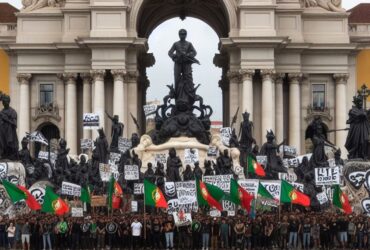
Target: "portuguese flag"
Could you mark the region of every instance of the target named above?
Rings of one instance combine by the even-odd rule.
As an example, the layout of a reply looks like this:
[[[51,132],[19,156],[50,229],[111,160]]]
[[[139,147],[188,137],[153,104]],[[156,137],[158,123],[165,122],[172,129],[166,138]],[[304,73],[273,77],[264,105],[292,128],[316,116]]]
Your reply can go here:
[[[69,208],[68,204],[66,204],[64,200],[54,193],[51,187],[47,186],[45,190],[44,203],[43,203],[41,211],[43,212],[52,213],[61,216],[69,212]]]
[[[26,188],[21,186],[17,186],[12,183],[5,180],[3,180],[2,183],[8,194],[12,202],[15,203],[19,201],[24,200],[29,208],[33,210],[40,210],[41,208],[40,204],[36,201],[36,200],[29,192]]]
[[[306,207],[310,206],[310,199],[308,196],[301,192],[295,189],[292,185],[287,182],[283,180],[281,182],[281,190],[280,201],[283,203],[289,203],[298,204]]]
[[[268,192],[266,188],[259,182],[258,192],[258,196],[259,195],[262,197],[269,199],[274,199],[274,197],[269,193],[271,192]]]
[[[91,201],[90,191],[88,187],[87,188],[81,187],[81,194],[80,199],[82,202],[89,203],[90,205]]]
[[[337,207],[341,209],[347,214],[351,214],[352,212],[352,208],[349,202],[347,195],[344,193],[342,191],[339,186],[340,185],[336,185],[334,186],[333,199],[333,204]]]
[[[161,190],[155,185],[149,181],[145,179],[144,180],[144,189],[145,205],[147,205],[162,208],[168,208],[168,205],[166,200]]]
[[[220,202],[221,199],[224,198],[225,194],[221,189],[213,185],[205,183],[197,179],[196,178],[197,196],[198,205],[204,205],[214,207],[220,211],[222,211],[222,205]]]
[[[232,179],[230,181],[230,197],[231,201],[238,205],[240,205],[248,211],[249,214],[251,207],[251,201],[253,200],[253,196],[251,195],[238,184],[236,180]]]
[[[258,176],[265,177],[266,175],[264,169],[261,164],[257,162],[257,161],[254,157],[254,156],[249,154],[247,159],[248,171],[250,173],[256,174]]]
[[[121,197],[123,193],[122,189],[119,184],[114,178],[112,174],[109,184],[108,191],[108,204],[110,209],[116,209],[120,208],[121,201]]]

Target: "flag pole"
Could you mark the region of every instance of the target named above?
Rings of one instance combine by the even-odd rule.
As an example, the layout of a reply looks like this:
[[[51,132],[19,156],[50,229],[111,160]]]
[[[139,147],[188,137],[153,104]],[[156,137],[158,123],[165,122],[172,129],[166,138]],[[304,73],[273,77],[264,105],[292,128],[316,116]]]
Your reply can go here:
[[[147,237],[146,232],[146,211],[145,196],[145,187],[144,190],[144,200],[143,205],[144,203],[144,210],[143,208],[144,214],[143,218],[144,220],[144,239],[146,242],[146,235]]]

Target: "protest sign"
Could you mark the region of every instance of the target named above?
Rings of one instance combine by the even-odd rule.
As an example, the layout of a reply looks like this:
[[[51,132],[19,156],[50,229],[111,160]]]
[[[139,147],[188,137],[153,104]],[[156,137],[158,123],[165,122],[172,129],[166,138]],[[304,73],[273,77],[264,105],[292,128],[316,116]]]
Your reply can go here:
[[[124,172],[125,180],[139,180],[139,169],[137,165],[125,165],[124,168]]]
[[[320,192],[322,193],[318,193],[316,196],[320,204],[321,205],[322,205],[328,202],[329,200],[326,193],[324,192]]]
[[[175,182],[165,182],[164,189],[164,194],[166,197],[166,199],[173,199],[177,198],[176,188],[175,186]]]
[[[47,160],[49,159],[49,153],[45,151],[39,151],[38,158],[38,159],[42,159]]]
[[[295,189],[301,192],[304,192],[304,184],[296,182],[293,182],[291,183]]]
[[[299,166],[299,164],[301,164],[304,157],[308,157],[307,158],[309,161],[312,155],[311,153],[309,154],[302,155],[291,159],[283,159],[283,164],[286,168],[293,167],[295,168]]]
[[[295,147],[286,145],[281,145],[279,148],[280,152],[283,152],[285,158],[286,157],[296,157],[297,155],[297,151]]]
[[[71,210],[71,216],[74,217],[83,217],[83,208],[79,207],[72,207]]]
[[[175,225],[178,227],[191,225],[192,221],[192,218],[190,213],[186,213],[182,211],[178,211],[180,212],[174,212],[173,214]]]
[[[281,186],[281,181],[269,180],[261,180],[260,182],[273,197],[276,200],[280,200]]]
[[[63,181],[62,184],[61,194],[66,195],[75,196],[80,197],[81,195],[81,186],[68,182]]]
[[[257,197],[258,192],[259,180],[255,179],[246,179],[242,180],[238,180],[238,184],[250,194],[254,196],[255,197]]]
[[[216,157],[218,152],[218,150],[216,146],[211,146],[208,148],[207,155],[209,157]]]
[[[109,182],[111,176],[111,172],[110,165],[108,164],[100,163],[99,165],[99,169],[101,180],[104,182]]]
[[[332,168],[329,167],[325,168],[315,168],[315,181],[316,185],[331,185],[340,184],[340,180],[339,167],[336,167]]]
[[[144,105],[143,108],[145,116],[147,117],[151,115],[155,114],[155,113],[157,109],[157,105],[151,104],[147,105]]]
[[[209,213],[210,216],[213,217],[220,217],[221,216],[221,212],[218,210],[210,210]]]
[[[232,177],[232,175],[218,175],[214,176],[203,176],[203,181],[206,183],[211,184],[218,187],[224,191],[225,192],[230,192],[230,181]],[[235,210],[235,204],[226,200],[223,200],[222,202],[223,210],[227,211],[231,211]]]
[[[138,212],[138,202],[136,201],[131,201],[131,212]]]
[[[178,201],[179,201],[179,204],[195,204],[197,201],[196,194],[197,196],[196,190],[196,186],[195,181],[188,181],[186,182],[177,182],[175,183]]]
[[[157,153],[159,154],[155,154],[154,157],[155,161],[155,165],[158,165],[156,164],[160,163],[165,165],[167,163],[167,159],[168,157],[166,153]]]
[[[92,196],[91,199],[91,206],[94,207],[103,207],[107,205],[107,197],[105,196]]]
[[[111,152],[110,155],[109,164],[111,165],[115,165],[119,163],[121,156],[121,155],[122,154],[118,153]]]
[[[38,142],[42,144],[47,145],[49,144],[47,140],[40,131],[35,131],[31,133],[26,132],[26,138],[31,142]]]
[[[118,170],[118,166],[116,165],[110,165],[110,171],[116,181],[120,180],[119,179],[120,174]]]
[[[100,118],[98,114],[90,113],[84,113],[83,116],[83,128],[86,129],[91,129],[91,130],[95,129],[99,129],[100,125]]]
[[[8,168],[7,163],[3,162],[5,163],[1,163],[0,161],[0,179],[5,179],[7,176]]]
[[[193,164],[197,162],[199,162],[199,153],[198,149],[190,149],[188,148],[184,150],[184,163],[187,164]]]
[[[230,139],[232,134],[232,130],[231,127],[225,127],[220,129],[220,133],[222,142],[225,146],[229,146],[230,144]]]
[[[88,150],[92,149],[93,145],[93,143],[92,139],[81,139],[80,142],[80,148],[83,150]]]
[[[118,148],[120,152],[125,153],[126,151],[131,149],[132,145],[132,141],[130,139],[126,138],[119,137],[118,144]]]
[[[263,155],[258,155],[260,156],[256,156],[256,158],[257,162],[264,166],[268,165],[267,164],[267,156]]]
[[[134,195],[140,195],[144,193],[144,188],[143,183],[134,183]]]

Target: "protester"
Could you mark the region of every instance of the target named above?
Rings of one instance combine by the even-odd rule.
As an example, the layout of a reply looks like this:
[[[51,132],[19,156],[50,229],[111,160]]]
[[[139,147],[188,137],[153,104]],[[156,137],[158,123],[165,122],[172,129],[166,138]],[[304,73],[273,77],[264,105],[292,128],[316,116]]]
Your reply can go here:
[[[14,245],[15,231],[15,225],[14,227],[13,222],[10,222],[10,223],[6,230],[7,232],[7,234],[9,246],[10,249],[13,249]]]

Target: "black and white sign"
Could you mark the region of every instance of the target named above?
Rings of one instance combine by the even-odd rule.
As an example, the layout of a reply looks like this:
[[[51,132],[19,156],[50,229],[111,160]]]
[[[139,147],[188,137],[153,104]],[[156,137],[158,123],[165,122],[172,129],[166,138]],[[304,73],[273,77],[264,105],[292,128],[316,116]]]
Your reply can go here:
[[[184,163],[187,164],[193,164],[197,162],[199,162],[199,153],[198,149],[190,149],[188,148],[184,150]]]
[[[177,199],[172,199],[167,202],[168,204],[168,206],[167,213],[172,214],[175,212],[182,211],[183,211],[186,213],[197,212],[198,210],[198,205],[196,204],[180,204],[178,199],[176,198]]]
[[[83,208],[77,207],[72,207],[71,209],[71,213],[72,217],[83,217]]]
[[[65,195],[75,196],[80,197],[81,195],[81,186],[71,183],[63,181],[62,184],[62,188],[61,193]]]
[[[225,192],[230,192],[230,181],[232,177],[232,175],[219,175],[217,176],[203,176],[203,180],[204,182],[218,187],[221,189]],[[222,201],[223,210],[226,211],[234,211],[235,209],[235,204],[229,201],[225,200]]]
[[[327,167],[329,168],[315,168],[315,181],[316,185],[331,185],[340,184],[340,178],[339,167],[335,167],[333,168]]]
[[[293,167],[295,168],[299,166],[299,164],[301,164],[304,157],[308,157],[307,158],[309,161],[312,155],[311,153],[309,154],[303,155],[290,159],[286,159],[288,158],[283,159],[283,164],[286,168]]]
[[[218,152],[217,147],[215,146],[211,146],[208,148],[207,155],[209,157],[216,157]]]
[[[366,198],[362,200],[361,205],[362,203],[362,208],[365,213],[370,214],[370,198]]]
[[[7,168],[7,163],[3,162],[4,163],[0,163],[0,179],[4,179],[7,178],[7,174],[8,170],[7,172],[8,166]]]
[[[328,202],[329,200],[326,193],[324,192],[320,192],[322,193],[318,193],[316,196],[320,204],[321,205],[322,205]]]
[[[284,145],[280,146],[280,152],[283,152],[284,154],[284,156],[289,157],[296,157],[297,155],[297,151],[295,147],[290,146],[286,145]]]
[[[188,181],[186,182],[177,182],[175,183],[178,201],[179,201],[179,204],[195,204],[197,201],[196,194],[197,196],[196,190],[196,186],[195,181]]]
[[[220,129],[220,133],[222,142],[225,146],[229,146],[230,145],[229,141],[230,143],[231,134],[232,136],[232,131],[231,127],[225,127]]]
[[[164,193],[167,199],[173,199],[177,198],[177,196],[175,184],[174,182],[165,182],[164,189],[165,187]]]
[[[267,156],[263,155],[259,155],[255,157],[257,158],[256,159],[258,163],[264,166],[268,165],[267,164]]]
[[[134,213],[138,212],[138,202],[136,201],[131,201],[131,212],[135,212]]]
[[[143,183],[134,183],[134,195],[139,195],[144,194],[144,187]]]
[[[124,168],[124,172],[125,180],[139,180],[139,169],[137,165],[125,165]]]
[[[80,144],[81,142],[80,148],[83,150],[88,150],[92,149],[93,145],[93,143],[92,139],[81,139]]]
[[[157,166],[158,162],[165,165],[167,163],[167,159],[168,157],[166,153],[161,154],[160,152],[159,154],[155,154],[154,158],[155,160],[155,166],[156,164]]]
[[[38,203],[42,205],[44,201],[45,191],[45,189],[41,187],[31,187],[29,190],[30,194],[35,198]]]
[[[40,131],[35,131],[31,133],[27,133],[26,131],[26,136],[29,141],[32,142],[38,142],[45,145],[48,145],[48,141],[47,140]]]
[[[38,158],[38,159],[42,159],[47,160],[49,159],[49,153],[45,151],[39,151]]]
[[[126,151],[131,149],[132,145],[132,143],[130,139],[126,138],[124,138],[120,137],[118,143],[118,148],[120,152],[125,153]]]
[[[296,182],[293,182],[291,183],[295,189],[303,193],[304,191],[304,184]]]
[[[83,116],[83,128],[86,129],[98,129],[100,126],[100,119],[98,114],[90,113],[84,113]]]
[[[260,182],[273,197],[276,200],[280,200],[281,188],[281,183],[280,181],[268,180],[262,180],[264,181],[260,181]]]
[[[242,180],[238,180],[238,184],[250,194],[254,196],[255,197],[257,197],[258,192],[259,180],[255,179],[246,179]]]
[[[147,117],[151,115],[155,114],[155,113],[157,109],[157,105],[151,104],[147,105],[144,105],[143,107],[145,116]]]
[[[109,164],[111,165],[115,165],[119,163],[121,156],[121,154],[112,152],[110,154]]]
[[[365,182],[366,172],[364,171],[356,171],[349,173],[347,177],[348,180],[355,189],[359,189],[363,184]]]
[[[111,169],[109,164],[100,163],[99,165],[99,169],[101,180],[104,182],[109,182],[111,175]]]

